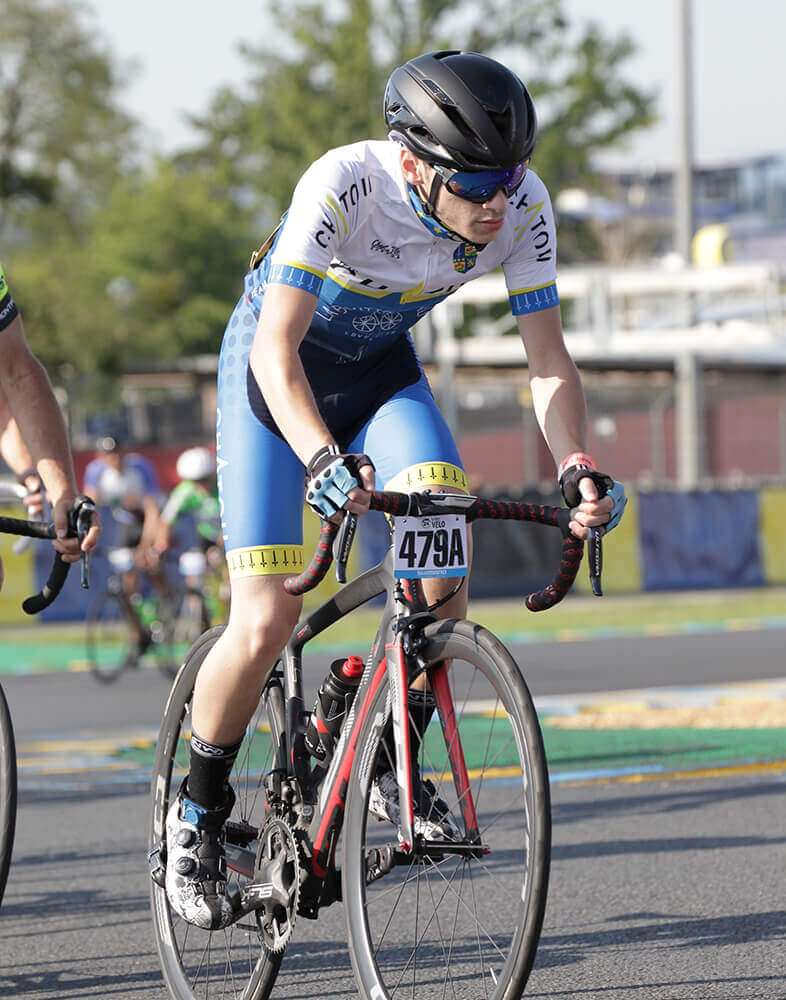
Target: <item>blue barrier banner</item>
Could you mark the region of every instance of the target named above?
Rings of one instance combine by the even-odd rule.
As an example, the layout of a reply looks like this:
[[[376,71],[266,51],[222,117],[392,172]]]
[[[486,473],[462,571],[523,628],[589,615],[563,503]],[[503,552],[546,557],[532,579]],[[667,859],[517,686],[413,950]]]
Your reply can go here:
[[[757,490],[737,490],[722,492],[643,492],[639,494],[639,536],[644,590],[729,588],[763,585],[764,577],[759,542],[759,503]]]

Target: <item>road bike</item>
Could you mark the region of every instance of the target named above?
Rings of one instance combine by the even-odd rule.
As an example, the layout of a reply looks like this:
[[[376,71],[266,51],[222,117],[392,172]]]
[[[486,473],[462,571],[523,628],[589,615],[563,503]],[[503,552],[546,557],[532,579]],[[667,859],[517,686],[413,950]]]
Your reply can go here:
[[[129,592],[125,584],[126,575],[134,569],[132,549],[118,548],[108,552],[111,571],[106,587],[89,607],[85,620],[87,661],[94,678],[105,683],[114,682],[126,670],[137,668],[144,661],[150,662],[172,680],[175,675],[184,655],[199,636],[210,627],[211,619],[206,599],[200,587],[182,584],[182,576],[194,577],[193,565],[179,566],[180,578],[165,594],[153,589],[150,596],[144,598],[139,592]]]
[[[559,527],[563,535],[560,567],[551,585],[525,599],[530,611],[552,607],[570,590],[582,557],[583,543],[570,535],[568,510],[455,495],[372,493],[371,507],[392,516],[394,541],[382,563],[353,580],[299,623],[268,679],[232,773],[237,800],[227,827],[227,859],[237,920],[225,929],[208,933],[184,922],[171,909],[163,886],[166,860],[165,817],[188,764],[191,698],[198,669],[221,632],[219,627],[202,636],[186,657],[167,702],[154,760],[150,827],[151,903],[158,950],[169,992],[178,1000],[270,997],[296,921],[316,920],[324,907],[343,901],[348,947],[359,995],[370,1000],[398,997],[512,1000],[521,996],[534,960],[545,908],[550,860],[551,824],[548,776],[540,726],[526,683],[510,653],[486,628],[468,621],[439,619],[425,601],[421,577],[457,574],[457,591],[466,575],[466,524],[477,518],[526,520]],[[305,741],[311,719],[303,697],[303,651],[306,644],[342,618],[381,594],[387,596],[379,627],[332,755],[321,761],[309,755]],[[284,584],[290,593],[301,594],[323,579],[336,551],[337,577],[342,582],[355,519],[349,515],[340,530],[325,521],[311,566]],[[380,821],[371,804],[383,774],[394,774],[401,808],[396,822]],[[450,821],[453,836],[428,839],[417,827],[425,808]],[[411,686],[430,692],[432,711],[410,709]],[[593,532],[593,573],[600,570],[599,533]]]
[[[12,857],[17,808],[17,765],[14,732],[9,708],[4,692],[0,685],[0,903],[4,894]],[[26,613],[32,615],[40,613],[54,601],[64,585],[70,566],[55,553],[54,562],[46,583],[39,592],[23,601],[22,606]],[[52,539],[56,536],[54,524],[50,522],[35,521],[2,516],[0,520],[0,532],[19,535],[28,538]],[[73,524],[71,533],[83,540],[89,527],[90,514],[94,507],[83,506],[82,512]],[[22,498],[27,493],[24,488],[19,489],[16,484],[0,483],[0,503]],[[89,584],[87,559],[82,560],[82,585],[86,588]]]

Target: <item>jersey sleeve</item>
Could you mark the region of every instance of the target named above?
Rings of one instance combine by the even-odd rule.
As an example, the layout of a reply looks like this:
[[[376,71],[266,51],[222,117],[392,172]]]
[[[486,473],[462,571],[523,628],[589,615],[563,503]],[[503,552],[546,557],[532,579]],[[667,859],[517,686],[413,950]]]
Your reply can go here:
[[[360,161],[347,157],[340,149],[330,151],[311,165],[296,186],[284,224],[272,252],[268,281],[295,286],[318,295],[331,262],[337,255],[344,241],[355,229],[371,192],[371,180]]]
[[[556,282],[556,237],[554,215],[546,186],[531,170],[527,177],[532,180],[526,184],[515,205],[514,241],[512,250],[503,267],[512,313],[516,316],[540,311],[559,304]]]
[[[182,514],[187,512],[193,494],[193,490],[188,482],[182,481],[176,485],[168,497],[160,516],[162,521],[166,524],[173,524]]]
[[[18,314],[18,309],[10,293],[1,263],[0,264],[0,332],[11,324]]]

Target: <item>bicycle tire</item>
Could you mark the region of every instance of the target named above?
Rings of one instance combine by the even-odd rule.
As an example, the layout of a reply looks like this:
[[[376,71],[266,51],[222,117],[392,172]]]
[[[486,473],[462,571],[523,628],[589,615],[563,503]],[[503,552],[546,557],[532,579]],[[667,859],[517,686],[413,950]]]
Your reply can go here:
[[[137,665],[139,657],[138,645],[132,636],[128,620],[128,614],[122,597],[114,591],[107,589],[97,597],[88,610],[86,618],[86,650],[89,667],[94,677],[103,683],[111,683],[117,680],[124,670]]]
[[[6,886],[12,857],[16,821],[17,803],[17,768],[14,733],[8,706],[2,687],[0,687],[0,903],[2,901]]]
[[[176,1000],[268,1000],[284,955],[266,952],[253,914],[223,930],[205,931],[187,924],[171,910],[165,890],[151,880],[150,895],[156,943],[164,976],[171,995]],[[158,739],[152,775],[149,844],[153,848],[162,841],[167,809],[188,766],[189,710],[197,673],[208,652],[223,631],[219,625],[203,635],[187,655],[169,695]],[[259,775],[270,769],[269,757],[260,764],[251,743],[259,730],[258,714],[248,728],[231,779],[237,797],[231,820],[251,821],[252,812],[258,826],[264,819],[265,798]],[[264,710],[260,700],[260,714]]]
[[[161,602],[161,621],[157,623],[160,633],[153,632],[153,641],[149,651],[153,657],[159,670],[170,679],[174,679],[188,652],[202,635],[210,628],[210,615],[204,595],[195,588],[188,587],[176,591],[171,598],[163,598]]]
[[[383,841],[397,847],[395,828],[390,822],[379,824],[369,814],[369,797],[386,724],[391,717],[387,675],[374,696],[357,744],[362,748],[353,765],[344,827],[343,894],[350,953],[360,995],[373,1000],[406,996],[420,1000],[442,997],[494,1000],[518,1000],[524,991],[535,957],[545,909],[550,863],[551,827],[549,786],[542,736],[529,691],[511,654],[491,633],[468,621],[434,622],[424,630],[425,643],[417,661],[431,668],[449,659],[448,674],[482,841],[490,850],[483,857],[424,857],[419,864],[391,868],[382,877],[367,884],[368,852]],[[428,726],[416,764],[423,780],[430,779],[467,836],[453,782],[442,728],[435,722]]]

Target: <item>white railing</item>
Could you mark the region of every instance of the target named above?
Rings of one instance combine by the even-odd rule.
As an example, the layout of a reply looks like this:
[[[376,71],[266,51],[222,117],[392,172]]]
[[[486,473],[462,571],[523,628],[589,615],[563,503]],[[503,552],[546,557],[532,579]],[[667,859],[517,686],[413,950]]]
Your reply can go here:
[[[776,264],[754,263],[703,269],[564,269],[557,277],[568,343],[577,362],[606,359],[617,364],[642,358],[650,362],[667,362],[683,352],[730,363],[750,358],[765,364],[786,363],[786,300],[781,292],[782,277]],[[509,313],[495,320],[482,309],[473,321],[473,336],[457,340],[453,334],[463,325],[466,305],[485,307],[508,301],[503,274],[497,273],[469,282],[433,311],[430,332],[416,332],[420,353],[453,364],[522,364],[523,360],[519,339],[502,336],[516,327]]]

